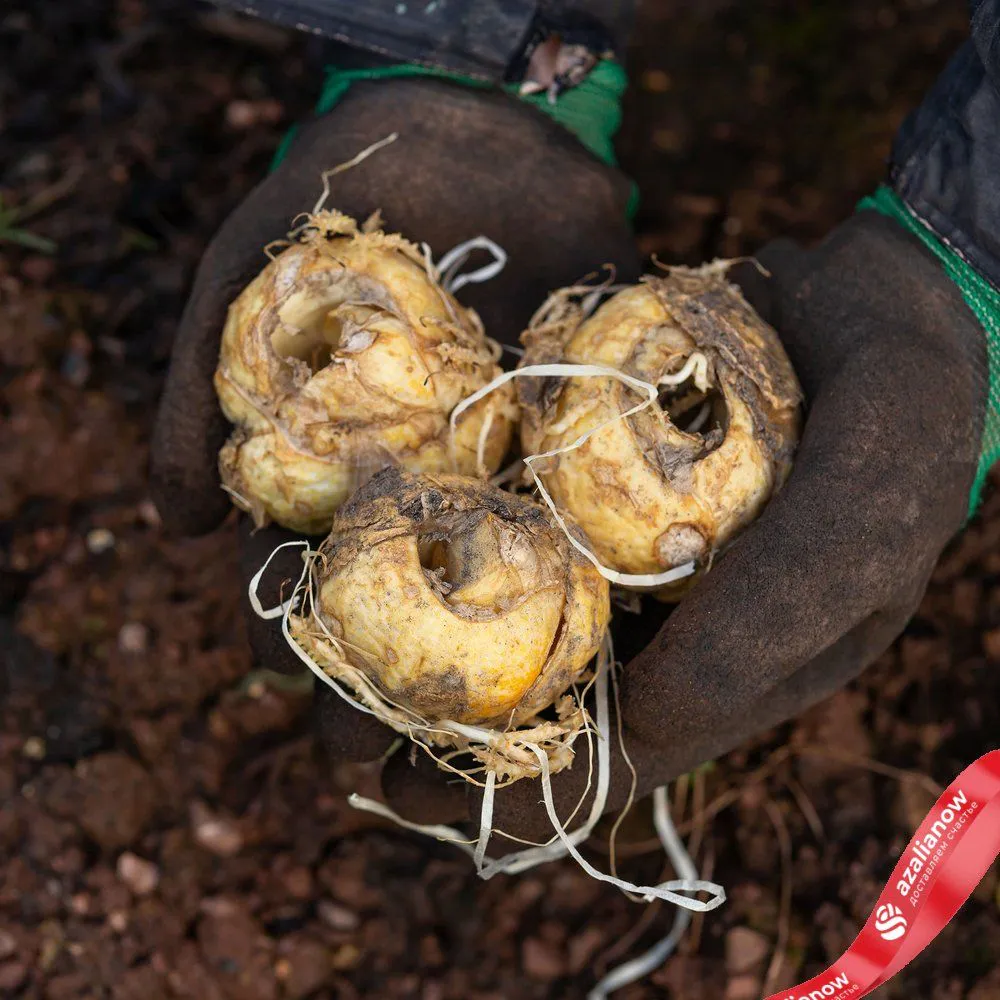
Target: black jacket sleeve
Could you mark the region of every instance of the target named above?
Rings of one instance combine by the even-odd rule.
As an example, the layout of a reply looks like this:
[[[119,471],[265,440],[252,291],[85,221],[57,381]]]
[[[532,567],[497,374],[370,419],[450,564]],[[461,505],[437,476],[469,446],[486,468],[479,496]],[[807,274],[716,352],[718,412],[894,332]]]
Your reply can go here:
[[[582,23],[604,35],[613,49],[624,46],[635,0],[213,0],[217,4],[398,60],[435,66],[495,82],[505,79],[511,67],[517,64],[537,33],[564,23],[576,27]]]
[[[890,181],[897,193],[925,222],[993,284],[1000,288],[1000,0],[971,0],[971,39],[959,50],[921,106],[906,121],[897,136],[892,155]]]

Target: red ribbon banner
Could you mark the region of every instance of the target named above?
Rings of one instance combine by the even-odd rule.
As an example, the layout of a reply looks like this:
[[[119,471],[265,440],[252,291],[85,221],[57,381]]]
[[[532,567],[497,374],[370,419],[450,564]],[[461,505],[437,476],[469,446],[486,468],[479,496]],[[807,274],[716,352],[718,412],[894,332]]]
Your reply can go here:
[[[900,860],[866,924],[847,952],[825,972],[798,986],[773,995],[766,1000],[843,1000],[864,997],[894,976],[934,940],[972,893],[1000,852],[1000,749],[982,756],[958,776],[928,814]]]

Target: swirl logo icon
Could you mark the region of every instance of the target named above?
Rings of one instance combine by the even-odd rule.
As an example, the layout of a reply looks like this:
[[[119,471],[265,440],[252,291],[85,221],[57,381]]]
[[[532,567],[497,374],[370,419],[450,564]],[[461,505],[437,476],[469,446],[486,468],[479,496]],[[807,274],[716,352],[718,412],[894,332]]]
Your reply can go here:
[[[896,905],[886,903],[878,908],[875,915],[875,928],[883,939],[887,941],[894,941],[900,939],[906,932],[908,928],[908,923],[902,912]]]

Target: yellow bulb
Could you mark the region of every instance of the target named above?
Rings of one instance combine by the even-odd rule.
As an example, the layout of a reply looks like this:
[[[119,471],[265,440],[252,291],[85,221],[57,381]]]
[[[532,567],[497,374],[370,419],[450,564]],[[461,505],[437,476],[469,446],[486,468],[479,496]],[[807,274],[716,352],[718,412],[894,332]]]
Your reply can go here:
[[[415,471],[487,474],[497,470],[508,448],[517,414],[513,391],[507,387],[464,413],[452,438],[447,420],[454,405],[499,374],[498,348],[485,337],[479,318],[445,291],[421,250],[399,236],[359,228],[354,220],[333,211],[313,215],[297,240],[272,260],[229,307],[214,384],[226,417],[236,426],[219,455],[222,483],[261,526],[270,521],[308,533],[326,533],[337,508],[377,470],[394,463]]]
[[[627,574],[655,574],[693,561],[700,570],[755,517],[788,476],[799,433],[801,391],[791,365],[776,335],[714,266],[694,270],[679,268],[617,292],[589,317],[565,296],[551,300],[562,308],[542,311],[522,338],[526,347],[523,365],[557,361],[608,366],[661,388],[657,403],[624,420],[615,419],[642,399],[634,389],[611,378],[520,379],[522,450],[529,455],[565,448],[591,429],[609,423],[582,446],[534,465],[555,504],[575,517],[604,566]],[[691,585],[692,577],[660,590],[660,597],[674,598]]]
[[[393,467],[378,474],[340,509],[315,565],[316,600],[312,609],[323,625],[301,619],[292,634],[321,666],[344,657],[370,680],[385,699],[431,723],[442,720],[507,729],[533,718],[567,691],[595,655],[607,628],[610,612],[608,583],[574,548],[543,505],[470,478],[453,475],[413,475]]]

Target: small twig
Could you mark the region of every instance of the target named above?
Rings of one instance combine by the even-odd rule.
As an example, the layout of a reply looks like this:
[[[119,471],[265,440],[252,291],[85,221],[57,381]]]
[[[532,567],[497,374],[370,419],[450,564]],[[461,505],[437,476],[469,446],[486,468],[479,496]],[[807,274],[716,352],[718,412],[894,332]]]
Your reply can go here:
[[[100,81],[120,99],[130,101],[134,99],[135,93],[122,71],[121,64],[125,59],[148,40],[163,32],[165,27],[157,21],[150,20],[127,32],[120,40],[115,43],[98,46],[95,52],[95,63]]]
[[[692,784],[693,788],[692,803],[692,831],[687,846],[688,852],[696,866],[706,832],[705,810],[705,797],[706,793],[705,770],[702,766],[694,772]],[[692,924],[687,936],[687,948],[689,953],[694,953],[700,940],[704,919],[704,913],[694,913],[692,920]],[[711,881],[711,874],[703,871],[701,877]]]
[[[887,765],[867,757],[846,752],[817,746],[806,746],[795,749],[795,754],[818,756],[841,761],[902,782],[912,782],[920,785],[932,793],[936,800],[945,790],[928,776],[915,771],[911,771]]]
[[[784,783],[795,799],[805,819],[817,841],[822,842],[826,840],[825,828],[819,815],[807,793],[800,783],[793,778],[787,776]]]
[[[705,778],[705,772],[701,767],[694,772],[692,811],[693,811],[691,836],[688,845],[688,851],[692,858],[696,859],[700,851],[706,827],[705,812],[705,797],[706,793]]]
[[[789,941],[793,882],[792,863],[792,845],[787,826],[779,808],[772,799],[768,799],[764,805],[775,831],[778,841],[782,870],[777,937],[774,951],[765,976],[762,998],[771,995],[785,959]]]
[[[678,827],[678,832],[683,835],[691,832],[696,820],[706,822],[722,812],[741,798],[748,785],[759,784],[772,774],[793,754],[792,747],[784,746],[775,751],[771,756],[767,763],[758,768],[744,779],[739,789],[732,789],[718,797],[703,810],[703,818],[695,817],[689,822]]]
[[[311,735],[292,739],[260,754],[255,758],[247,763],[243,770],[243,778],[252,779],[266,769],[268,773],[267,783],[269,790],[273,784],[275,773],[280,774],[287,762],[298,753],[305,751],[311,752],[315,742],[314,736]]]
[[[294,674],[287,674],[263,668],[249,672],[238,684],[236,689],[241,693],[257,697],[263,690],[268,688],[289,694],[304,696],[312,694],[314,689],[314,677],[310,671],[304,670]]]
[[[677,779],[673,812],[678,834],[684,836],[690,835],[698,823],[705,825],[712,819],[738,801],[748,786],[762,782],[781,766],[793,753],[792,748],[786,745],[775,751],[766,763],[744,778],[739,789],[731,789],[717,797],[698,815],[693,815],[687,822],[683,822],[684,808],[690,783],[690,775],[686,774]],[[619,858],[634,857],[663,848],[659,839],[648,839],[619,848]],[[606,850],[606,846],[595,839],[587,842],[589,847]]]
[[[21,227],[21,223],[39,213],[69,193],[75,186],[82,172],[82,167],[75,163],[60,180],[46,188],[22,206],[6,207],[0,197],[0,242],[12,243],[36,252],[50,255],[55,253],[58,247],[55,241],[31,232]]]
[[[792,747],[784,746],[777,749],[771,756],[767,763],[763,764],[745,778],[739,788],[733,788],[713,800],[703,811],[703,817],[694,817],[676,829],[681,835],[692,832],[695,822],[705,822],[717,816],[742,798],[748,785],[757,785],[773,774],[792,754]]]
[[[686,822],[680,821],[682,815],[677,806],[682,794],[686,797],[686,775],[678,779],[675,806],[678,833],[683,836],[691,834],[699,822],[705,824],[737,802],[749,785],[758,784],[770,776],[791,756],[817,756],[841,761],[899,781],[918,784],[938,798],[944,790],[928,776],[887,765],[866,757],[820,747],[792,747],[787,745],[777,749],[767,762],[742,780],[739,788],[732,788],[718,796],[698,815],[694,815]],[[797,784],[798,792],[789,785],[790,790],[806,815],[806,819],[819,840],[826,838],[818,814],[807,797],[800,799],[800,794],[805,794]],[[619,858],[633,857],[660,849],[660,840],[651,838],[619,848]],[[588,846],[599,847],[599,844],[588,842]]]
[[[685,773],[678,778],[675,784],[674,802],[673,806],[674,822],[679,831],[685,815],[690,784],[690,775]]]
[[[654,921],[662,908],[661,900],[655,900],[646,906],[636,923],[600,955],[595,959],[594,966],[598,973],[597,978],[601,978],[612,963],[617,961],[620,957],[628,953]],[[665,867],[661,872],[658,881],[663,881],[668,877],[669,868]]]
[[[22,206],[11,210],[11,221],[22,223],[43,211],[72,192],[84,171],[82,164],[74,163],[62,177],[41,191]]]
[[[691,955],[696,954],[699,948],[705,922],[705,913],[697,912],[693,915],[685,946],[685,953]],[[707,840],[707,848],[703,864],[700,869],[700,877],[708,881],[712,881],[714,874],[714,867],[716,859],[714,838],[710,835]]]

